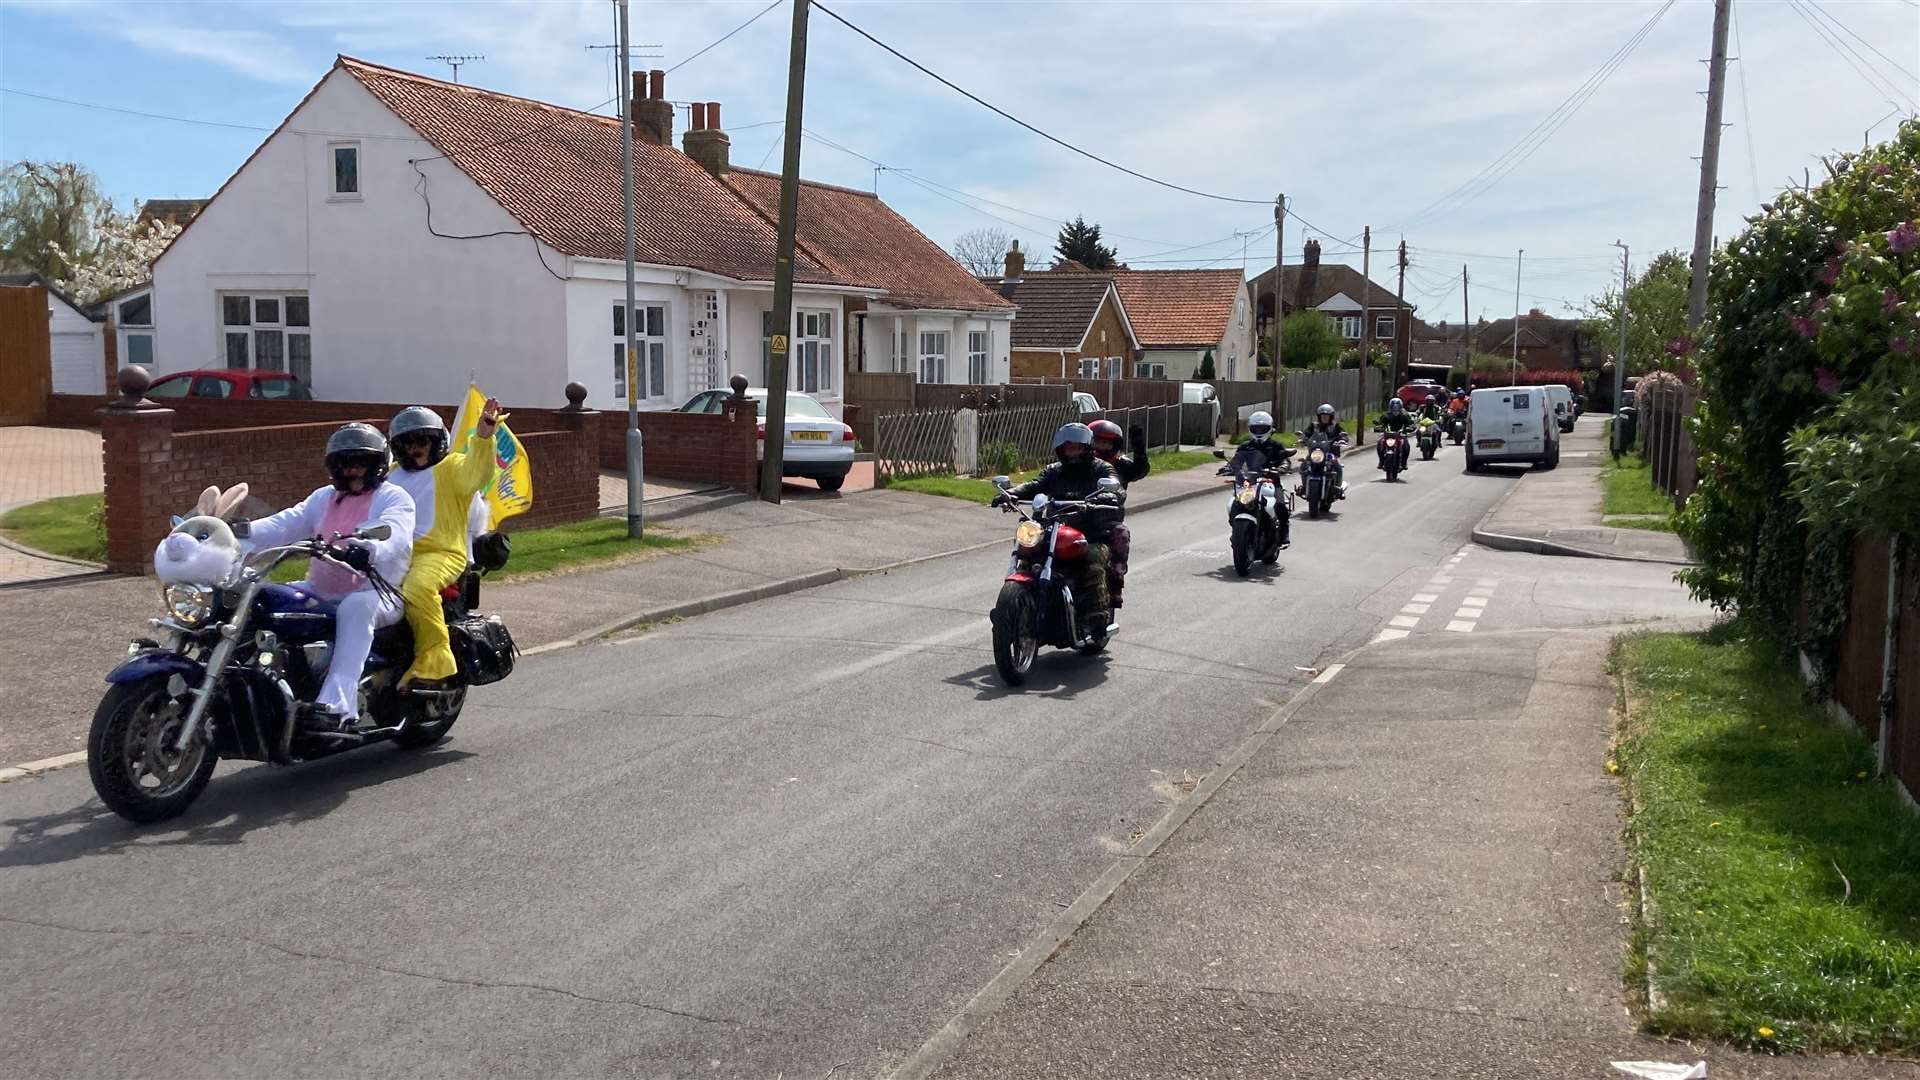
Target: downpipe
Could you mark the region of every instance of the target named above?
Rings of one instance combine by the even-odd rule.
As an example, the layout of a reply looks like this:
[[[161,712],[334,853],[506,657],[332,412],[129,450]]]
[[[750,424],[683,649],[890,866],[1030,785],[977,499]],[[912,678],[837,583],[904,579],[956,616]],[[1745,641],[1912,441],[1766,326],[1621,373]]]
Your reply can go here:
[[[1892,733],[1892,722],[1897,679],[1896,673],[1898,630],[1901,614],[1899,603],[1903,555],[1900,535],[1896,533],[1890,539],[1885,631],[1883,637],[1883,658],[1881,688],[1879,696],[1879,722],[1877,744],[1877,773],[1886,774],[1889,762],[1889,743]]]

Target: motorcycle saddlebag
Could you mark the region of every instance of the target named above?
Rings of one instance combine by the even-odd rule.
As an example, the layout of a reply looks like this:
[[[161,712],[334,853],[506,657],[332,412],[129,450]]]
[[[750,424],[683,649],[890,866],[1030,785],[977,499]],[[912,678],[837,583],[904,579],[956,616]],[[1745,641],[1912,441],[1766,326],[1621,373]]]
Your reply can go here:
[[[460,674],[470,686],[488,685],[506,678],[513,670],[518,650],[507,628],[498,616],[469,615],[448,624],[450,642]]]

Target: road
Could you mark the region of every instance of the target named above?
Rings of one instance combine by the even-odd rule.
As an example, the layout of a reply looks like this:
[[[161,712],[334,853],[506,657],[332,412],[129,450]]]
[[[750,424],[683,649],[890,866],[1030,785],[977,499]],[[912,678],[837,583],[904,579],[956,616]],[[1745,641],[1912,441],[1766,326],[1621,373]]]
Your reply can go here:
[[[1482,553],[1458,562],[1470,527],[1519,474],[1464,475],[1453,447],[1393,485],[1378,481],[1369,448],[1349,468],[1354,490],[1335,520],[1299,521],[1279,567],[1236,580],[1226,551],[1225,494],[1139,515],[1122,634],[1102,659],[1046,652],[1024,693],[1005,692],[993,675],[986,618],[1006,556],[989,550],[773,600],[606,643],[525,658],[512,679],[476,693],[449,741],[418,756],[380,748],[291,770],[227,764],[189,815],[160,828],[132,831],[94,801],[83,769],[0,788],[0,1021],[10,1075],[434,1076],[470,1075],[876,1076],[910,1056],[1217,764],[1331,660],[1388,632],[1478,634],[1694,612],[1660,568]]]

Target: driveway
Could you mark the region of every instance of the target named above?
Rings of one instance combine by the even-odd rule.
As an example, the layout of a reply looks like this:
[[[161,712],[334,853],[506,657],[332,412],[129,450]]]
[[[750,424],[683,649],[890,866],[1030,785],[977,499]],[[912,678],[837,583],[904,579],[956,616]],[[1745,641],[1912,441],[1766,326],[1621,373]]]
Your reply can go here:
[[[22,505],[57,497],[95,493],[103,490],[102,441],[97,431],[27,426],[0,428],[0,461],[6,461],[8,467],[0,472],[0,512]],[[91,567],[44,558],[0,539],[0,585],[51,580],[91,572]]]

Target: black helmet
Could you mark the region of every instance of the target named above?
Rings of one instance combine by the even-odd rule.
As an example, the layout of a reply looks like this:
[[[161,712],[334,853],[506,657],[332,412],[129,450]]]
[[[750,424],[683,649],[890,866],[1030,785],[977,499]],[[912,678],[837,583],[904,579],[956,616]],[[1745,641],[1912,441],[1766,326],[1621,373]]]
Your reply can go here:
[[[388,425],[389,441],[397,449],[408,436],[426,436],[433,442],[427,466],[429,468],[441,461],[448,451],[449,437],[445,424],[437,412],[424,406],[413,406],[399,412]],[[400,453],[397,458],[403,469],[415,470],[411,454]]]
[[[366,466],[365,487],[368,492],[378,487],[388,474],[390,461],[387,441],[378,430],[369,424],[356,422],[341,427],[328,440],[325,459],[327,471],[336,489],[346,493],[351,489],[341,471],[347,465],[358,464]]]
[[[1086,448],[1090,452],[1093,439],[1092,431],[1087,424],[1072,422],[1064,425],[1057,431],[1053,446],[1057,458],[1064,460],[1061,450],[1069,443],[1076,443]]]

